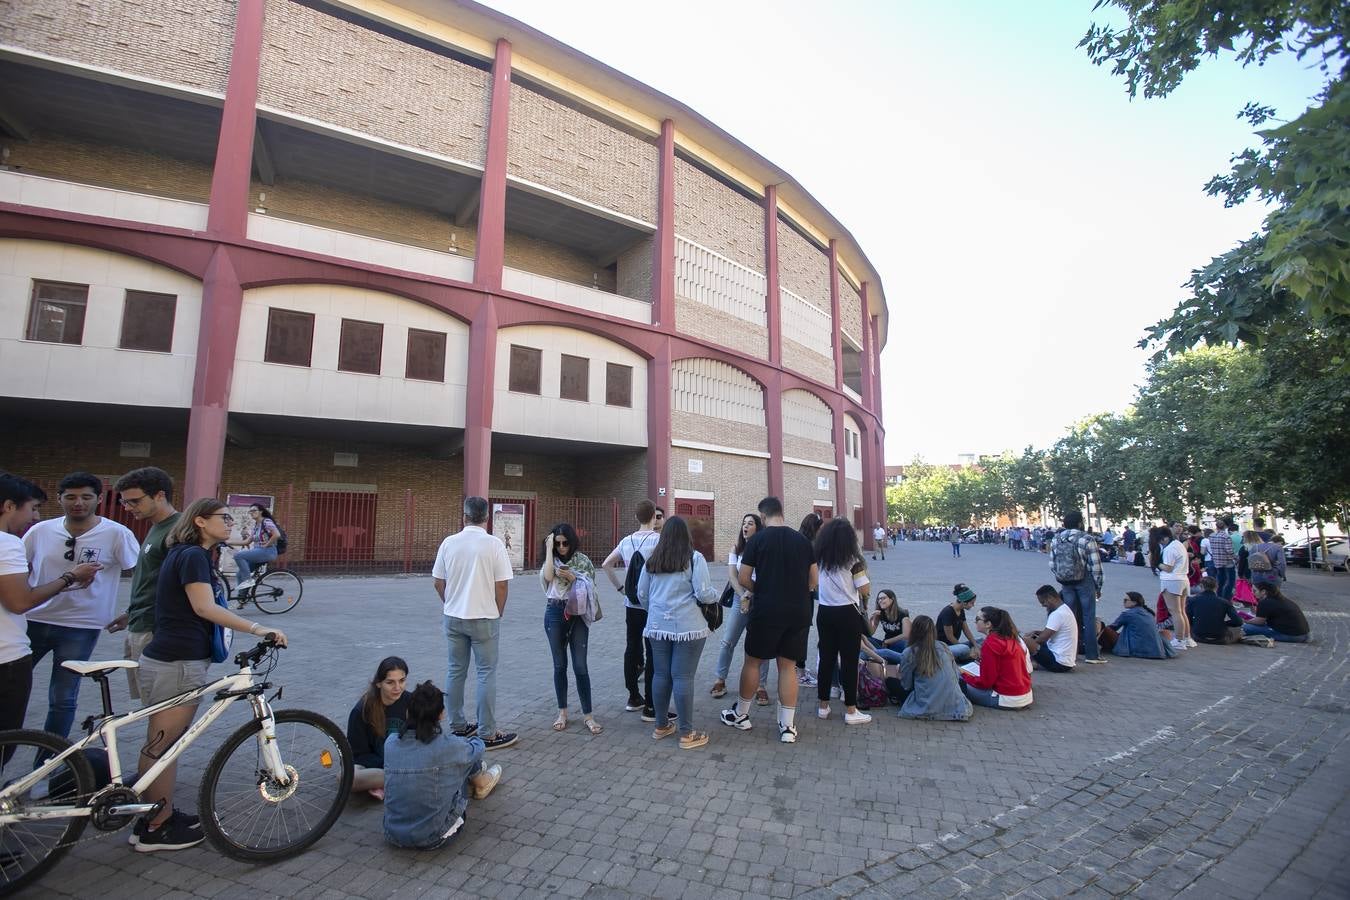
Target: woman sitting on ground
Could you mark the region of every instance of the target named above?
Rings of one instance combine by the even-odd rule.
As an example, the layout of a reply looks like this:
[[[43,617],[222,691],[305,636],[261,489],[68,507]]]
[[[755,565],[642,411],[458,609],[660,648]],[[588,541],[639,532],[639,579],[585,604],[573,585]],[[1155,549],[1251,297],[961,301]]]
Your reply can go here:
[[[921,615],[915,618],[911,627],[909,644],[902,655],[899,674],[901,686],[908,693],[898,715],[905,718],[964,721],[969,720],[973,713],[973,705],[962,692],[956,662],[948,646],[937,639],[936,626],[930,617]]]
[[[971,666],[978,666],[978,675],[962,669],[961,675],[963,692],[974,704],[990,708],[1011,709],[1024,709],[1032,706],[1033,698],[1031,680],[1032,665],[1029,650],[1023,642],[1009,613],[1000,608],[985,605],[976,617],[976,627],[984,637],[980,661]]]
[[[909,611],[899,606],[895,592],[889,589],[881,589],[877,595],[877,606],[869,620],[869,630],[867,641],[879,657],[888,663],[897,664],[907,644],[911,623]],[[882,638],[874,637],[879,625],[882,630]]]
[[[381,661],[367,689],[349,713],[347,738],[352,750],[355,772],[352,787],[353,792],[366,791],[377,800],[384,800],[384,749],[387,736],[400,733],[406,719],[409,696],[405,690],[409,665],[400,657],[390,656]]]
[[[1277,584],[1268,582],[1255,582],[1253,586],[1257,601],[1256,617],[1242,626],[1247,636],[1258,635],[1268,637],[1278,642],[1307,642],[1311,633],[1306,618],[1296,603],[1283,594]]]
[[[1116,656],[1152,659],[1172,658],[1177,654],[1168,641],[1164,641],[1155,615],[1148,610],[1145,599],[1138,591],[1128,591],[1122,601],[1124,609],[1110,627],[1117,632],[1117,639],[1112,651]]]
[[[469,799],[484,800],[498,784],[503,770],[499,764],[483,768],[484,743],[479,736],[459,737],[442,729],[445,712],[443,692],[429,680],[418,685],[408,697],[406,722],[400,732],[387,738],[384,756],[385,801],[383,827],[386,840],[395,846],[414,849],[438,849],[456,835],[464,823]]]

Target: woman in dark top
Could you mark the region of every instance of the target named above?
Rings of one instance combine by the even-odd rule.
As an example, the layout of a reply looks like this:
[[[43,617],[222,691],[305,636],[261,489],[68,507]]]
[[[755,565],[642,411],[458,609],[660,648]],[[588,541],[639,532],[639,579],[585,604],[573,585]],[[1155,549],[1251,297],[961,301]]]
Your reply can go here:
[[[386,738],[402,729],[407,717],[408,694],[405,690],[409,667],[401,657],[391,656],[382,660],[366,691],[350,712],[347,729],[347,738],[352,749],[355,771],[352,788],[353,792],[365,790],[377,800],[384,800],[384,747]]]
[[[1257,616],[1243,625],[1245,635],[1261,635],[1279,642],[1308,642],[1310,629],[1305,616],[1297,604],[1282,593],[1277,584],[1257,582],[1253,587],[1257,600]]]
[[[877,593],[877,606],[869,621],[869,633],[867,639],[879,656],[889,663],[898,664],[902,653],[906,646],[910,627],[910,617],[908,611],[900,607],[894,591],[886,588]],[[874,636],[879,625],[882,630],[882,637],[878,638]]]
[[[286,637],[279,628],[262,626],[244,619],[217,603],[217,594],[223,602],[223,586],[214,574],[213,555],[217,548],[229,538],[234,519],[222,503],[212,497],[195,501],[184,511],[166,541],[170,548],[162,563],[157,584],[153,638],[143,651],[138,671],[141,698],[146,707],[155,705],[207,682],[207,668],[211,665],[213,625],[254,635],[274,632],[279,646],[286,646]],[[182,849],[200,843],[204,836],[196,817],[178,812],[172,807],[177,765],[169,765],[143,793],[148,802],[162,801],[162,811],[148,821],[141,819],[134,829],[131,841],[139,852]],[[140,754],[140,771],[144,772],[188,729],[196,713],[197,704],[186,704],[158,711],[149,717],[147,740]]]

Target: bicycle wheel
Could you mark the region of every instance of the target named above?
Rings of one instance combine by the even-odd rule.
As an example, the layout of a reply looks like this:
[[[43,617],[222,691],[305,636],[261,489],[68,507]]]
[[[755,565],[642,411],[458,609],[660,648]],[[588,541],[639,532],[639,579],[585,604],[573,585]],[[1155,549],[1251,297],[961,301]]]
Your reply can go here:
[[[268,572],[260,578],[255,586],[250,592],[254,604],[265,613],[274,614],[284,613],[295,607],[300,600],[303,592],[303,582],[299,576],[288,570],[282,569]]]
[[[83,753],[73,754],[54,766],[49,776],[23,792],[11,792],[8,786],[34,771],[35,760],[39,752],[52,757],[70,747],[70,742],[48,732],[32,730],[0,731],[0,814],[13,815],[54,807],[79,805],[95,792],[95,776]],[[24,821],[0,826],[0,897],[17,891],[37,879],[58,860],[79,837],[89,819],[81,817]]]
[[[350,748],[343,732],[327,718],[307,710],[289,709],[275,712],[277,743],[283,763],[292,777],[291,784],[281,785],[265,770],[259,738],[262,723],[256,719],[238,728],[214,754],[202,779],[199,800],[200,820],[206,834],[220,851],[236,859],[265,862],[284,859],[297,854],[321,838],[338,819],[350,792],[354,772]]]

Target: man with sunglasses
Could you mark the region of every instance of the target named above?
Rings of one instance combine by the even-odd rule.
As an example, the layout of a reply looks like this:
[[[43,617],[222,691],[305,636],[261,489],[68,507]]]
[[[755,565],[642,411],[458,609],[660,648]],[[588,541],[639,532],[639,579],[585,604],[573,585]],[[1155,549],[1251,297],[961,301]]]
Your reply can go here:
[[[173,479],[163,470],[156,467],[144,467],[130,471],[120,478],[115,486],[121,506],[129,511],[137,521],[149,521],[151,526],[142,543],[140,554],[132,578],[128,610],[108,625],[108,632],[126,631],[123,659],[139,660],[143,649],[152,641],[155,616],[155,598],[160,568],[168,552],[166,539],[179,520],[180,514],[172,505]],[[126,669],[130,696],[134,700],[141,700],[137,669]]]
[[[41,521],[28,530],[23,539],[31,569],[30,584],[44,584],[79,565],[94,563],[101,569],[87,585],[73,584],[27,615],[34,666],[49,652],[53,655],[45,730],[66,738],[75,719],[81,676],[62,667],[66,660],[87,661],[92,655],[101,630],[114,621],[120,573],[135,566],[139,548],[135,535],[125,526],[96,514],[103,491],[102,480],[86,472],[74,472],[64,477],[58,485],[58,502],[65,516]]]

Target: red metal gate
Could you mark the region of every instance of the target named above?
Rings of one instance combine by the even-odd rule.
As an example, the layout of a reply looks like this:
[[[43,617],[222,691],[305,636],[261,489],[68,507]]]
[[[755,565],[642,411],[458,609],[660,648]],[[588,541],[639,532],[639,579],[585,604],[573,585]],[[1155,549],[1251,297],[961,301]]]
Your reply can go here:
[[[343,567],[356,563],[370,563],[374,561],[375,553],[377,493],[350,491],[311,491],[309,495],[307,528],[305,539],[305,561],[309,566],[330,567]]]
[[[676,514],[685,519],[690,531],[694,549],[698,551],[710,562],[716,561],[713,553],[715,533],[715,500],[693,500],[677,498],[675,502]]]

